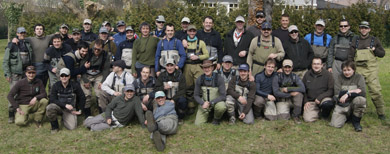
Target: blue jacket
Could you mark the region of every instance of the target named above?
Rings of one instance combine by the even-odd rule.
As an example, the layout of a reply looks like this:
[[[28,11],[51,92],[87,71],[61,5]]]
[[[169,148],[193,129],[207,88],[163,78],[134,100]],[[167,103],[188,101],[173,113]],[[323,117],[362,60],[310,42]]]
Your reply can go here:
[[[122,54],[122,50],[126,48],[130,48],[131,49],[133,48],[133,44],[135,40],[134,38],[130,40],[127,40],[126,38],[126,40],[118,44],[120,45],[117,46],[117,50],[114,57],[114,61],[121,60]]]
[[[272,84],[272,82],[277,73],[275,72],[274,72],[269,76],[265,75],[265,71],[263,71],[255,75],[256,91],[256,95],[258,95],[267,98],[269,94],[273,95]]]
[[[156,119],[156,120],[160,117],[170,115],[172,114],[177,115],[175,110],[175,106],[174,103],[173,103],[169,101],[165,101],[165,104],[161,106],[158,106],[156,110],[154,112],[154,119]]]
[[[162,40],[161,39],[157,45],[155,60],[155,68],[156,72],[161,70],[160,66],[159,61],[161,57],[161,51],[164,50],[175,50],[174,46],[175,39],[176,41],[176,50],[178,50],[180,56],[180,60],[177,65],[179,68],[183,68],[184,65],[186,60],[186,54],[183,46],[181,40],[174,38],[173,38],[169,41],[166,39]],[[161,49],[161,44],[163,40],[164,42],[164,49]]]
[[[314,36],[314,40],[313,45],[324,46],[324,43],[323,38],[325,34],[326,36],[326,47],[329,47],[331,39],[332,39],[332,36],[328,34],[324,33],[323,34],[319,36],[315,35]],[[314,33],[310,33],[308,34],[303,38],[309,42],[309,44],[313,44],[311,42],[311,35]]]
[[[87,69],[85,68],[84,63],[81,62],[82,59],[78,59],[75,55],[76,59],[74,59],[70,56],[68,54],[70,53],[66,54],[65,54],[62,58],[65,64],[66,68],[68,68],[69,69],[71,74],[71,78],[76,78],[76,76],[80,74],[80,75],[84,73],[86,73]],[[79,66],[75,66],[75,63],[79,63],[81,65]],[[75,51],[70,54],[75,54],[76,51]]]
[[[126,32],[120,32],[116,33],[114,36],[113,34],[114,42],[116,45],[117,46],[119,46],[120,43],[126,40]]]

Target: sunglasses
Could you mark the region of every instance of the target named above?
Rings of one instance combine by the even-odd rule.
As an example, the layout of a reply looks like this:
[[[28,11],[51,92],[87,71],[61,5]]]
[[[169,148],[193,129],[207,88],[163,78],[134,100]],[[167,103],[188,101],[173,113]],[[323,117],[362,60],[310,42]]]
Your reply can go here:
[[[99,48],[93,48],[93,50],[97,51],[101,51],[103,49]]]
[[[166,22],[158,21],[156,22],[159,23],[164,23]]]
[[[291,31],[290,34],[298,33],[298,31]]]
[[[61,74],[60,77],[69,77],[69,75]]]
[[[349,25],[341,25],[338,27],[342,28],[349,27]]]
[[[256,16],[256,18],[264,18],[266,16]]]
[[[267,29],[269,28],[265,29],[261,29],[264,31],[271,31],[271,29]]]

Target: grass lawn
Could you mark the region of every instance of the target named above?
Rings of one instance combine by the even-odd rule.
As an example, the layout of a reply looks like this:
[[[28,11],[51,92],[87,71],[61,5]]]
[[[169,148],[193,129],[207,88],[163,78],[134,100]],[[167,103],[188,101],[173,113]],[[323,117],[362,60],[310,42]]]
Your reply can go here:
[[[184,125],[180,126],[177,134],[172,136],[168,137],[165,153],[386,153],[390,152],[390,128],[387,126],[382,126],[377,117],[374,106],[369,100],[366,113],[362,119],[363,132],[357,134],[350,123],[346,124],[343,128],[339,129],[328,126],[328,121],[320,121],[313,123],[304,123],[301,125],[295,125],[293,121],[255,121],[255,125],[246,125],[240,122],[233,126],[228,125],[226,120],[219,126],[214,126],[210,124],[199,126],[194,125],[194,115],[187,119]],[[127,127],[99,132],[92,132],[81,126],[72,131],[67,130],[61,126],[59,133],[52,135],[50,132],[50,125],[47,121],[42,128],[38,129],[33,125],[25,127],[17,127],[16,125],[7,123],[8,119],[7,102],[6,96],[9,90],[9,86],[2,74],[0,80],[0,126],[0,153],[112,153],[157,153],[150,138],[147,129],[142,129],[136,121]],[[386,102],[390,102],[390,68],[389,70],[390,57],[388,56],[380,60],[380,81],[382,86],[384,98]],[[6,45],[6,40],[0,40],[0,59],[4,54],[4,49]],[[390,117],[389,104],[386,104],[386,113]],[[80,125],[82,121],[80,116]]]

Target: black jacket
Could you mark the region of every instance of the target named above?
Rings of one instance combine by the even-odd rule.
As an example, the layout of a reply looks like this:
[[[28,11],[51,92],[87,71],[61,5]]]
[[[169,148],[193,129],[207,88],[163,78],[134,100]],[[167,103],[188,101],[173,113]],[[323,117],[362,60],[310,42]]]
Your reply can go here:
[[[244,50],[248,52],[246,53],[248,54],[250,43],[254,36],[253,35],[251,32],[245,31],[244,32],[240,41],[236,47],[233,40],[235,28],[233,29],[225,35],[224,46],[224,53],[221,57],[220,55],[221,59],[224,55],[231,55],[233,58],[233,65],[238,65],[244,63],[246,63],[247,59],[247,54],[245,57],[240,57],[238,56],[239,52]]]
[[[300,37],[298,42],[296,42],[290,38],[289,41],[283,43],[283,47],[285,52],[285,56],[284,59],[291,59],[293,62],[293,71],[298,71],[306,69],[308,69],[311,67],[311,63],[314,56],[314,54],[313,50],[310,45],[305,39],[301,38]]]
[[[218,52],[218,63],[222,63],[222,59],[224,54],[223,53],[222,39],[221,38],[220,33],[216,31],[213,28],[212,31],[209,33],[205,32],[202,28],[201,30],[198,30],[196,35],[199,39],[204,41],[207,47],[207,45],[217,48]],[[209,52],[210,54],[210,51]]]
[[[50,103],[53,103],[57,105],[63,109],[65,109],[65,106],[68,104],[72,105],[73,107],[78,109],[79,110],[83,110],[84,108],[85,103],[86,99],[85,95],[79,83],[77,82],[69,81],[69,82],[66,88],[64,88],[60,80],[53,85],[51,90],[50,93]],[[76,104],[72,104],[72,102],[68,102],[63,99],[62,100],[59,96],[59,94],[71,94],[71,93],[75,94]]]

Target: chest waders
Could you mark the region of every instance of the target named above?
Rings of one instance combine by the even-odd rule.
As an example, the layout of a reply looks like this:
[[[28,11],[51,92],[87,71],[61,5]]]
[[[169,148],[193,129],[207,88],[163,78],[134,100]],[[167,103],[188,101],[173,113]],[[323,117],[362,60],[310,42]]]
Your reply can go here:
[[[250,86],[248,81],[248,85],[245,86],[245,87],[238,85],[239,79],[239,77],[237,77],[235,88],[235,92],[236,92],[241,96],[242,96],[247,100],[249,92],[249,86]]]
[[[318,45],[314,45],[314,34],[315,36],[314,32],[312,33],[311,34],[311,46],[314,52],[314,57],[318,57],[322,59],[323,62],[326,62],[326,59],[328,55],[328,48],[326,47],[327,41],[327,35],[325,32],[323,35],[323,46]]]
[[[177,39],[174,39],[174,49],[172,50],[164,50],[164,42],[162,39],[161,44],[161,58],[159,59],[159,63],[161,68],[165,68],[167,61],[167,60],[172,59],[177,63],[180,61],[180,56],[178,51],[176,47],[177,41]]]
[[[223,68],[221,67],[218,71],[217,69],[217,74],[221,76],[224,80],[225,86],[225,90],[229,89],[228,88],[228,84],[231,79],[235,76],[236,76],[236,70],[231,68],[231,70],[228,77],[225,76],[223,72]]]
[[[275,47],[275,40],[273,35],[272,38],[272,46],[266,46],[262,44],[261,43],[261,36],[258,36],[257,47],[252,57],[252,75],[255,75],[263,70],[264,68],[265,63],[271,53],[277,53],[277,49]]]
[[[113,79],[112,86],[111,84],[111,89],[115,90],[114,91],[122,93],[123,91],[123,89],[126,84],[126,73],[128,72],[124,72],[124,74],[123,79],[121,83],[116,84],[116,78],[117,78],[114,73]]]
[[[209,112],[212,106],[216,104],[211,104],[211,101],[215,99],[220,95],[218,91],[218,84],[217,86],[218,80],[218,75],[215,73],[213,73],[213,77],[211,86],[207,86],[203,83],[205,83],[205,75],[204,73],[201,77],[201,81],[202,97],[203,100],[206,101],[210,102],[210,106],[208,109],[204,109]],[[214,102],[217,103],[219,102]]]
[[[170,81],[166,82],[163,82],[164,86],[166,85],[170,85],[171,88],[167,90],[167,99],[171,99],[175,96],[178,91],[179,86],[179,82],[175,82]]]
[[[125,61],[126,65],[127,70],[128,69],[131,69],[132,59],[132,55],[133,49],[129,48],[126,48],[122,50],[121,60]]]
[[[218,52],[217,48],[209,45],[207,46],[206,47],[206,48],[209,52],[209,56],[208,60],[215,61],[218,59]]]
[[[136,81],[138,85],[139,86],[136,86],[137,93],[138,95],[141,99],[142,100],[144,96],[152,92],[153,92],[155,83],[155,81],[153,78],[153,87],[141,87],[141,83],[142,84],[139,78],[136,80]]]
[[[190,59],[192,55],[196,55],[198,56],[203,54],[204,53],[200,50],[199,46],[199,42],[201,41],[197,40],[196,47],[196,49],[187,49],[186,52],[187,55],[186,64],[199,64],[203,62],[200,60],[199,59],[194,61]]]
[[[339,41],[339,37],[338,35],[336,43],[334,47],[334,58],[337,60],[342,61],[346,61],[348,58],[348,54],[350,50],[350,47],[352,40],[353,37],[350,36],[350,40],[348,44],[340,44]]]
[[[369,66],[369,63],[377,65],[376,58],[372,50],[368,49],[358,49],[359,41],[359,39],[357,39],[356,42],[356,55],[354,60],[355,60],[357,66],[362,67],[369,67],[369,69],[374,69]],[[374,41],[375,37],[372,37],[370,45],[370,47],[371,49],[374,45]]]

